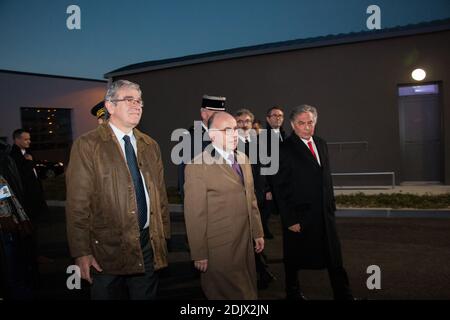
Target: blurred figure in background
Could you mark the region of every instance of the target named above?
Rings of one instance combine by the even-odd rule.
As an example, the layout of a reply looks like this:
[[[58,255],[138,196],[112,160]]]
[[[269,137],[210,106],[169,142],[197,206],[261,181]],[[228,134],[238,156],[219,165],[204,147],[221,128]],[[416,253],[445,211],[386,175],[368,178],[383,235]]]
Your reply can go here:
[[[0,298],[4,299],[19,300],[25,300],[32,299],[34,287],[37,279],[37,267],[34,252],[34,247],[31,224],[26,214],[19,201],[19,197],[23,198],[20,177],[14,162],[9,156],[10,149],[8,145],[0,141]]]
[[[253,129],[254,129],[256,134],[259,135],[262,128],[263,128],[262,123],[260,120],[256,119],[255,119],[253,123]]]
[[[23,187],[24,193],[24,200],[22,205],[30,220],[35,227],[34,232],[36,258],[39,263],[50,263],[54,261],[45,256],[39,254],[38,249],[38,243],[39,239],[38,235],[38,231],[36,227],[40,216],[48,213],[48,209],[42,185],[37,173],[33,156],[29,150],[31,143],[31,136],[29,131],[22,129],[18,129],[13,132],[13,138],[14,144],[11,149],[10,155],[14,160],[18,169]]]
[[[253,128],[254,120],[254,115],[249,109],[240,109],[235,114],[235,118],[239,129],[238,140],[238,150],[244,152],[246,156],[250,159],[253,177],[255,194],[260,213],[261,221],[263,228],[264,234],[271,234],[268,227],[267,215],[264,211],[264,190],[266,182],[265,177],[260,173],[261,165],[259,159],[259,143],[258,136]],[[259,253],[255,253],[256,270],[258,275],[258,289],[264,289],[268,288],[269,283],[275,279],[275,277],[269,270],[264,252]]]
[[[109,115],[106,108],[105,109],[104,101],[101,101],[91,109],[91,114],[97,118],[97,121],[99,125],[105,122],[109,117]]]

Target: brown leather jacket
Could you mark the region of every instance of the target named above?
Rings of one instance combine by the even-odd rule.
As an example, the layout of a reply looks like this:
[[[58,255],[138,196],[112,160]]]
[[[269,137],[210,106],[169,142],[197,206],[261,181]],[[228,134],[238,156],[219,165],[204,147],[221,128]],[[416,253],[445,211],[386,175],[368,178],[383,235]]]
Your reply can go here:
[[[67,195],[66,208],[67,232],[70,251],[73,257],[93,255],[106,274],[131,274],[144,272],[144,265],[139,238],[139,230],[136,212],[137,206],[132,179],[118,141],[107,122],[78,138],[73,144],[66,174]],[[154,265],[155,271],[168,265],[166,239],[170,239],[170,219],[160,150],[158,145],[153,139],[134,128],[138,152],[137,160],[145,181],[150,200],[151,211],[150,216],[150,232],[151,242],[154,253]]]

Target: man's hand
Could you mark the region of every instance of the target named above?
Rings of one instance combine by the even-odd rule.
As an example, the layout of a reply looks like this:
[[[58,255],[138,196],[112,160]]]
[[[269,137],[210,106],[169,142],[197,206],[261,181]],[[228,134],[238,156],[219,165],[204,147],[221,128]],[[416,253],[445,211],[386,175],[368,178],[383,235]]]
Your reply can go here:
[[[264,240],[261,236],[261,238],[258,238],[254,239],[255,243],[255,252],[258,253],[262,252],[264,249]]]
[[[98,272],[102,272],[103,271],[95,259],[92,255],[88,255],[86,256],[82,256],[75,259],[75,261],[76,265],[80,268],[81,274],[81,278],[87,280],[91,285],[92,283],[92,279],[90,273],[90,268],[91,266],[95,268]]]
[[[269,201],[273,200],[273,197],[271,192],[266,192],[266,200]]]
[[[287,228],[289,229],[289,230],[293,232],[297,232],[297,233],[301,231],[301,227],[299,223],[293,225]]]
[[[27,160],[33,160],[32,156],[29,154],[24,154],[24,158]]]
[[[205,260],[200,260],[194,261],[194,264],[195,268],[202,272],[206,272],[207,271],[208,263],[208,259],[203,259]]]

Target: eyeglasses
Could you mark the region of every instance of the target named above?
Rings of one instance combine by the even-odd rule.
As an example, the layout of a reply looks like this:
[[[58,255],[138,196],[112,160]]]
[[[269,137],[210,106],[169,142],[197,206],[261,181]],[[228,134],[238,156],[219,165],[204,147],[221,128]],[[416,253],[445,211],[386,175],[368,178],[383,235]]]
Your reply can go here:
[[[268,117],[274,118],[274,117],[278,118],[282,118],[285,116],[282,114],[273,114]]]
[[[249,119],[245,120],[240,120],[236,122],[241,125],[244,124],[251,124],[252,122],[252,120]]]
[[[137,104],[138,106],[143,107],[144,105],[144,104],[143,100],[139,99],[137,99],[130,97],[124,97],[123,99],[119,99],[109,100],[114,103],[124,101],[128,104],[126,105],[132,106],[133,104]]]
[[[235,127],[236,128],[231,128],[227,127],[229,128],[219,129],[214,129],[210,128],[209,131],[219,131],[224,132],[228,135],[232,135],[233,134],[237,131],[238,131],[239,128]]]

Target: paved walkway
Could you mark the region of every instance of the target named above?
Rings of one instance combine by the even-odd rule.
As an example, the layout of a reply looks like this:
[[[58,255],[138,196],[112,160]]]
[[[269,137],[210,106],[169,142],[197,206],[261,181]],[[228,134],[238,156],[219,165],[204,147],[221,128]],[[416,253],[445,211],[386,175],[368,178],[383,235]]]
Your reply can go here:
[[[450,299],[450,219],[422,217],[410,218],[386,217],[366,217],[362,218],[338,217],[337,222],[342,245],[345,266],[348,271],[352,288],[356,296],[375,300],[382,299]],[[64,210],[60,207],[52,207],[49,215],[42,218],[39,224],[41,253],[55,259],[53,264],[41,265],[42,285],[39,295],[39,299],[89,299],[89,291],[85,282],[81,290],[67,290],[66,285],[67,274],[66,269],[72,262],[69,256],[66,240]],[[160,299],[167,300],[179,299],[194,300],[203,299],[198,274],[193,268],[188,249],[182,212],[173,212],[171,216],[173,236],[170,245],[169,261],[171,266],[160,273]],[[266,253],[271,271],[277,276],[278,280],[273,282],[267,290],[261,290],[258,295],[262,299],[284,299],[284,288],[281,240],[281,230],[279,216],[273,215],[270,221],[271,229],[276,239],[266,241]],[[301,271],[300,275],[306,295],[313,299],[331,299],[332,295],[326,271]],[[378,265],[381,270],[381,290],[369,290],[365,284],[369,275],[366,271],[370,265]]]

